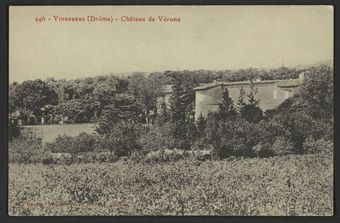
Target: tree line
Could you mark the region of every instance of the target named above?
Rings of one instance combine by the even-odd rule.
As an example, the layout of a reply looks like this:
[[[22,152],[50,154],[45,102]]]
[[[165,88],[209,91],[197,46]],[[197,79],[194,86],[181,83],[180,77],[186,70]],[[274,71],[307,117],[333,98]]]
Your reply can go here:
[[[256,89],[253,83],[248,94],[241,88],[236,107],[229,95],[228,88],[224,91],[217,112],[211,112],[205,117],[201,117],[195,122],[194,115],[194,88],[202,82],[202,77],[209,77],[212,72],[207,75],[190,71],[169,71],[147,75],[143,73],[135,73],[128,77],[119,77],[112,75],[66,81],[50,79],[46,81],[38,80],[26,81],[21,84],[13,83],[10,87],[10,110],[11,114],[19,112],[26,121],[30,121],[30,116],[41,117],[45,116],[48,121],[48,115],[54,118],[61,117],[68,117],[67,122],[73,123],[92,122],[97,123],[97,134],[91,135],[83,134],[77,137],[59,136],[55,142],[49,145],[54,152],[88,152],[89,150],[110,151],[117,156],[130,156],[134,154],[145,154],[154,151],[167,149],[194,150],[210,150],[215,157],[223,158],[234,156],[253,157],[257,156],[264,157],[276,155],[312,153],[318,152],[333,140],[333,70],[328,66],[319,66],[305,70],[305,81],[297,94],[287,100],[276,109],[264,113],[259,107],[259,101],[255,99]],[[172,93],[170,99],[170,106],[166,106],[164,100],[159,107],[159,100],[164,94],[163,87],[167,84],[172,84]],[[244,76],[239,76],[239,81],[245,76],[251,80],[259,77],[254,74],[259,70],[248,69]],[[297,78],[299,71],[286,69],[290,77]],[[150,124],[150,116],[154,116]]]
[[[157,99],[163,95],[163,85],[173,85],[176,87],[176,82],[182,82],[184,87],[191,91],[191,95],[188,99],[192,105],[193,97],[192,88],[203,83],[210,83],[216,80],[225,81],[242,81],[256,78],[260,78],[264,80],[271,79],[280,79],[297,78],[298,74],[301,70],[284,67],[270,70],[260,69],[248,69],[217,71],[200,70],[196,71],[169,71],[152,73],[148,75],[144,73],[133,73],[126,77],[121,77],[113,75],[109,75],[77,79],[73,80],[55,80],[53,77],[46,80],[30,80],[20,83],[14,82],[9,85],[9,113],[19,115],[24,124],[30,125],[41,124],[42,116],[45,124],[68,123],[82,123],[97,122],[100,118],[115,109],[117,118],[125,114],[137,115],[131,111],[135,111],[142,122],[147,122],[147,118],[150,114],[150,111],[157,112]]]

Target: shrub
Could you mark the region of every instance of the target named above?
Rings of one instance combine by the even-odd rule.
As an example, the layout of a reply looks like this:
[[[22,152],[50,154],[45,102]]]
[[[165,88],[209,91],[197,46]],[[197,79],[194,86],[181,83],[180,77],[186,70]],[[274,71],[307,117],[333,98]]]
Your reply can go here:
[[[144,162],[149,163],[168,162],[172,162],[185,159],[188,160],[196,160],[201,161],[210,160],[212,155],[212,150],[187,150],[175,149],[171,150],[167,149],[161,149],[163,150],[151,151],[146,154],[143,160]]]
[[[50,156],[48,157],[47,157],[43,159],[42,160],[42,164],[45,165],[50,165],[55,164],[55,163],[54,159]]]
[[[20,128],[17,123],[16,121],[12,120],[10,120],[9,125],[9,140],[11,140],[15,138],[19,137],[20,133]]]
[[[184,152],[183,150],[173,149],[175,150],[163,149],[159,149],[159,150],[148,152],[150,153],[147,153],[144,159],[145,162],[150,163],[164,162],[175,161],[179,160],[184,158]]]
[[[332,155],[333,153],[334,148],[333,146],[333,142],[329,140],[326,140],[323,138],[316,140],[311,137],[308,137],[305,141],[303,145],[304,153],[311,154],[318,153],[322,153],[326,155]]]
[[[313,121],[312,126],[310,126],[310,135],[315,139],[319,139],[323,138],[326,140],[333,141],[334,135],[333,122],[331,122],[324,120],[319,119]]]
[[[296,109],[307,113],[315,119],[324,119],[328,120],[333,118],[334,105],[334,73],[333,69],[329,66],[320,66],[311,69],[306,73],[306,77],[304,83],[301,88],[299,92],[299,97],[297,97],[296,105]]]
[[[304,111],[293,111],[290,113],[286,112],[284,113],[280,113],[274,116],[271,121],[277,125],[282,126],[284,131],[288,133],[290,141],[293,143],[293,153],[300,154],[304,152],[303,145],[304,141],[309,137],[313,137],[315,139],[320,139],[323,137],[327,138],[328,140],[332,140],[333,136],[333,130],[332,123],[325,120],[319,120],[315,119]],[[288,135],[281,131],[282,132],[275,135],[286,137]],[[272,131],[275,132],[272,128],[272,126],[268,127],[268,132]]]
[[[147,129],[147,132],[141,136],[141,141],[140,141],[143,148],[144,149],[148,151],[158,150],[165,149],[173,149],[175,146],[175,140],[172,134],[171,135],[171,130],[173,126],[170,122],[166,123],[162,126],[155,126],[150,129]]]
[[[272,146],[272,148],[274,155],[286,155],[291,153],[292,150],[293,152],[293,145],[291,141],[287,140],[287,138],[283,137],[277,137],[274,142]]]
[[[263,117],[263,111],[258,107],[251,104],[246,104],[248,105],[244,105],[244,106],[240,112],[240,116],[246,120],[250,122],[259,122]]]
[[[255,100],[255,96],[257,93],[257,89],[254,84],[252,80],[253,79],[250,79],[251,83],[250,87],[250,91],[248,95],[247,94],[247,99],[246,103],[244,100],[245,92],[242,87],[240,90],[240,94],[238,104],[239,114],[241,117],[249,122],[256,122],[256,123],[262,120],[263,116],[263,112],[259,106],[259,100]]]
[[[48,152],[44,146],[43,146],[41,138],[39,137],[34,133],[26,129],[24,129],[19,137],[14,139],[13,140],[9,142],[9,162],[22,163],[38,163],[40,162],[47,157],[48,157]]]
[[[245,120],[240,118],[236,118],[235,120],[220,120],[217,124],[216,128],[215,133],[212,134],[212,144],[219,158],[225,158],[231,156],[239,156],[252,157],[256,155],[252,149],[257,143],[258,139],[258,131],[257,124],[249,122]]]
[[[54,164],[69,165],[75,162],[72,155],[69,153],[52,153],[51,156],[52,159],[44,160],[43,163],[47,164],[45,163],[52,162],[50,163]]]
[[[277,155],[284,155],[288,154],[293,153],[294,147],[293,149],[293,144],[291,140],[291,134],[286,128],[286,127],[275,119],[270,119],[266,120],[262,120],[257,126],[258,136],[258,144],[252,148],[258,156],[261,157],[267,157]]]
[[[51,152],[56,153],[63,153],[78,154],[78,153],[94,151],[97,140],[97,136],[93,134],[89,134],[84,132],[78,135],[73,137],[64,135],[62,136],[57,136],[53,143],[47,143],[47,147],[49,148]]]
[[[139,141],[141,129],[139,125],[131,122],[125,122],[121,121],[123,122],[118,122],[115,126],[111,128],[110,133],[104,134],[99,137],[98,144],[101,150],[108,150],[114,152],[116,156],[120,157],[123,156],[130,156],[133,150],[139,150],[141,147]]]
[[[201,138],[197,138],[199,139],[195,140],[191,147],[192,150],[199,150],[212,149],[212,145],[208,143],[205,137]]]
[[[118,158],[113,152],[109,151],[104,151],[100,152],[97,152],[95,155],[95,157],[96,161],[101,163],[104,162],[114,162],[118,160]]]
[[[86,152],[78,154],[62,153],[50,153],[52,154],[41,161],[45,165],[57,164],[60,165],[80,164],[85,163],[108,163],[115,162],[119,159],[118,158],[113,152],[109,151],[98,151],[94,152]]]
[[[210,160],[212,159],[212,150],[202,149],[203,150],[198,150],[184,151],[184,156],[192,159],[195,160],[201,161]]]

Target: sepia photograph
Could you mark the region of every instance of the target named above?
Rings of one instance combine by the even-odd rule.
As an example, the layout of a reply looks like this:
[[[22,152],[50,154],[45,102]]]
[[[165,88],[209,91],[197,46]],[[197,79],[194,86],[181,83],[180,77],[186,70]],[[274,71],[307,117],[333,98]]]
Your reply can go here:
[[[13,216],[334,216],[334,169],[333,165],[334,133],[334,74],[333,69],[334,8],[330,5],[275,5],[161,6],[9,6],[9,20],[8,146],[8,215]]]

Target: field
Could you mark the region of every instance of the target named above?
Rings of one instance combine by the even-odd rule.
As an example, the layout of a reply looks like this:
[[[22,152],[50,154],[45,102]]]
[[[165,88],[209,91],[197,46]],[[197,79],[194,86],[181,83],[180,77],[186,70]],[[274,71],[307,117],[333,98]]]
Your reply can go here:
[[[43,142],[50,142],[54,139],[59,135],[63,135],[65,134],[69,136],[75,136],[81,133],[81,132],[92,133],[96,130],[94,124],[88,123],[86,124],[75,124],[55,125],[45,125],[25,126],[21,127],[24,129],[28,129],[36,133],[41,138]]]
[[[45,166],[40,164],[9,164],[9,215],[161,215],[328,215],[333,215],[333,161],[331,157],[324,157],[317,155],[297,155],[260,159],[235,159],[219,161],[207,161],[203,162],[187,160],[183,160],[172,163],[148,164],[125,161],[99,164],[91,163],[66,166],[60,165]]]

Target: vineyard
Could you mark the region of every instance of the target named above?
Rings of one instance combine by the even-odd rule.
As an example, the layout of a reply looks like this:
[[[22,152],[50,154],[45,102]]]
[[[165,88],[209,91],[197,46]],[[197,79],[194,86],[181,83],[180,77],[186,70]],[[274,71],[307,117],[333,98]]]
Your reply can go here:
[[[136,163],[132,161],[120,161],[113,163],[94,164],[94,163],[65,165],[19,164],[9,164],[9,215],[27,215],[31,216],[46,215],[174,215],[305,215],[329,216],[333,214],[333,160],[331,156],[325,156],[318,154],[312,155],[293,155],[269,158],[233,158],[221,161],[204,161],[182,160],[171,163],[160,163],[156,164]]]

